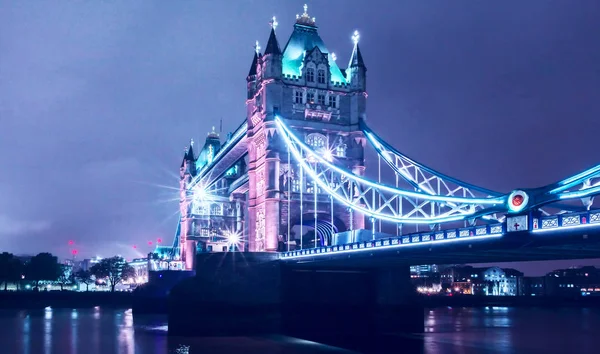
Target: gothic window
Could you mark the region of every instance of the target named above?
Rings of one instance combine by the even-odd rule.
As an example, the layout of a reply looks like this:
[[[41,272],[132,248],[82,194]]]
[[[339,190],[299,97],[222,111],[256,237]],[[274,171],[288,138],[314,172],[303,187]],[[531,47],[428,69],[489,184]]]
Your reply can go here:
[[[211,210],[210,211],[211,215],[221,215],[221,209],[220,205],[216,204],[212,204],[211,206]]]
[[[263,195],[265,191],[265,179],[264,168],[260,168],[257,172],[256,179],[257,177],[256,186],[256,193],[257,197]]]
[[[303,102],[303,92],[300,90],[296,90],[295,93],[294,98],[294,102],[298,104],[304,103]]]
[[[343,141],[341,137],[340,137],[337,142],[335,149],[335,155],[338,157],[344,157],[346,156],[346,152],[347,146]]]
[[[325,84],[326,82],[325,70],[321,69],[319,69],[317,73],[318,79],[318,83],[321,84]]]
[[[333,108],[337,108],[337,97],[334,95],[329,95],[328,100],[329,98],[329,106]]]
[[[313,182],[309,181],[307,181],[307,187],[306,192],[309,193],[315,193],[315,187],[316,189],[316,193],[319,194],[321,193],[321,190],[317,184]]]
[[[327,144],[327,140],[326,136],[323,135],[318,133],[311,133],[313,134],[309,134],[306,138],[306,143],[312,147],[316,149],[325,147]]]
[[[307,68],[306,73],[306,78],[307,82],[314,82],[315,80],[315,72],[314,68]]]
[[[299,192],[299,180],[295,178],[292,181],[292,192]]]
[[[325,104],[325,95],[320,93],[319,95],[318,93],[318,104],[324,106]]]
[[[259,95],[256,95],[255,102],[255,106],[258,110],[259,109],[262,107],[262,98],[260,94],[258,94]]]
[[[314,98],[315,95],[314,92],[307,92],[307,103],[314,104],[315,99]]]

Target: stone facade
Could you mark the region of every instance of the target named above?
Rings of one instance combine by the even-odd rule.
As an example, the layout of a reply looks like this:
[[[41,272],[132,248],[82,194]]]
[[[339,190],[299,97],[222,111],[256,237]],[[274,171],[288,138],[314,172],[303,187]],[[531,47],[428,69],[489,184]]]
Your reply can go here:
[[[298,165],[288,160],[288,153],[277,131],[274,119],[277,115],[285,121],[306,144],[317,150],[330,150],[337,164],[360,175],[364,173],[364,150],[365,139],[359,127],[359,121],[365,118],[366,104],[366,70],[356,41],[348,68],[341,71],[335,61],[335,57],[327,49],[320,38],[314,21],[305,13],[298,18],[285,48],[281,52],[274,27],[272,30],[264,53],[256,52],[247,81],[247,115],[249,150],[248,238],[250,251],[277,251],[279,241],[287,238],[289,216],[290,223],[299,222],[301,214],[314,218],[315,209],[313,184],[304,177],[301,186]],[[333,219],[339,231],[364,227],[364,217],[355,213],[351,216],[348,208],[334,202]],[[317,195],[317,214],[325,220],[331,220],[331,198],[319,191]],[[288,197],[291,212],[288,217]],[[303,205],[300,209],[300,198]]]
[[[310,236],[315,243],[318,235],[324,240],[335,232],[364,228],[364,216],[335,201],[308,178],[300,176],[301,172],[297,162],[288,159],[289,152],[277,130],[275,117],[282,119],[306,144],[319,153],[331,154],[333,163],[358,175],[364,175],[364,147],[366,140],[360,128],[360,122],[366,115],[366,70],[356,38],[347,69],[340,69],[335,60],[335,55],[328,51],[318,33],[316,24],[306,12],[297,19],[287,45],[281,51],[274,26],[263,54],[257,47],[247,79],[247,129],[244,144],[246,157],[234,163],[232,172],[228,172],[216,182],[206,189],[197,179],[200,170],[214,161],[222,148],[218,133],[209,133],[205,144],[196,157],[192,145],[186,151],[180,170],[180,222],[173,253],[180,256],[188,269],[192,269],[196,253],[200,251],[227,251],[226,233],[230,231],[241,234],[243,241],[240,248],[253,252],[276,251],[283,247],[293,249],[300,246],[298,242],[308,240],[292,232],[293,225],[301,225],[299,234],[316,227],[319,231]],[[197,194],[211,195],[208,200]],[[289,239],[293,241],[287,245],[283,244]]]

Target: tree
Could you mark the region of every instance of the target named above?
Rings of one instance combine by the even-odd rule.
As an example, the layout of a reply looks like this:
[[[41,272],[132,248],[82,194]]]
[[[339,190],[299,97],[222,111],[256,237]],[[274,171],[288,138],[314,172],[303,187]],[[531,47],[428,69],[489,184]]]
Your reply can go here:
[[[42,281],[56,281],[60,277],[62,270],[57,258],[49,253],[41,253],[31,258],[31,259],[26,265],[26,277],[30,280],[35,282],[35,288],[39,290],[39,283]]]
[[[22,265],[21,261],[12,254],[7,252],[0,253],[0,284],[4,281],[4,291],[7,291],[8,283],[11,281],[16,282],[19,280],[21,273]]]
[[[74,278],[80,283],[82,283],[86,285],[86,291],[89,291],[89,284],[93,283],[94,279],[93,275],[90,271],[81,269],[74,274]]]
[[[61,272],[60,276],[58,278],[58,283],[60,284],[61,290],[61,291],[64,290],[64,286],[69,283],[73,282],[73,277],[72,270],[73,270],[72,266],[67,265],[65,264],[61,264],[60,266]]]
[[[120,256],[114,256],[116,257],[106,258],[101,260],[91,268],[91,273],[95,275],[96,279],[106,278],[111,288],[114,293],[116,285],[127,279],[135,276],[135,269],[130,265]]]

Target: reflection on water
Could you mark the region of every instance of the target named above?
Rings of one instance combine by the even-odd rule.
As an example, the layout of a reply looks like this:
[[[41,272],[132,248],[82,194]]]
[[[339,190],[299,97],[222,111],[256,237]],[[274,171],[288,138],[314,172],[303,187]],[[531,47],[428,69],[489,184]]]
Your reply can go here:
[[[47,354],[107,354],[228,353],[270,353],[274,352],[297,353],[345,352],[311,342],[284,337],[252,338],[172,338],[168,340],[166,335],[167,327],[164,316],[139,316],[134,319],[131,310],[115,310],[96,307],[89,309],[53,309],[0,311],[0,353]],[[600,309],[581,309],[571,308],[549,309],[488,307],[484,308],[442,308],[425,311],[425,333],[421,335],[398,336],[393,352],[407,353],[403,341],[422,343],[416,352],[432,354],[459,353],[463,354],[480,353],[600,353],[600,337],[597,332],[600,327]]]

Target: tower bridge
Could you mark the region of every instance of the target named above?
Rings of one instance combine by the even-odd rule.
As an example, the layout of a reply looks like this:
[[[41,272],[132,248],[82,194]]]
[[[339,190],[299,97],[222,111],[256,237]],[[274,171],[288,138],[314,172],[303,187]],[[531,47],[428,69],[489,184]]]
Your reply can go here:
[[[286,44],[282,47],[275,17],[263,52],[257,42],[246,81],[247,85],[246,116],[237,129],[223,140],[213,129],[202,148],[197,149],[192,142],[186,150],[180,168],[180,218],[173,246],[160,256],[184,262],[184,269],[193,269],[196,253],[237,251],[278,253],[281,261],[334,259],[342,254],[399,252],[414,248],[489,241],[496,247],[512,232],[547,236],[568,229],[571,233],[595,228],[600,222],[600,212],[594,212],[594,198],[600,191],[600,165],[550,185],[532,189],[517,189],[507,194],[467,183],[439,172],[403,154],[369,127],[367,116],[367,68],[359,45],[360,35],[356,30],[351,37],[349,63],[342,65],[320,37],[315,18],[309,16],[305,7],[304,14],[298,15]],[[365,177],[365,149],[373,149],[378,159],[378,179]],[[391,181],[382,179],[382,169],[392,177]]]
[[[321,39],[316,23],[304,7],[304,14],[298,15],[285,45],[281,47],[275,17],[264,52],[257,43],[247,77],[246,116],[236,130],[223,139],[213,130],[200,150],[190,143],[180,166],[180,217],[172,248],[161,249],[162,264],[183,264],[183,270],[195,270],[195,276],[180,282],[170,292],[172,306],[168,331],[180,335],[210,335],[224,330],[279,332],[321,342],[323,334],[334,338],[362,338],[372,344],[373,336],[385,333],[416,332],[423,331],[423,313],[410,282],[408,265],[578,258],[600,258],[600,212],[594,198],[600,193],[600,165],[549,185],[501,193],[453,178],[409,157],[370,129],[367,116],[367,69],[359,44],[359,32],[352,33],[348,64],[341,64]],[[372,148],[378,159],[377,179],[365,176],[365,152]]]

